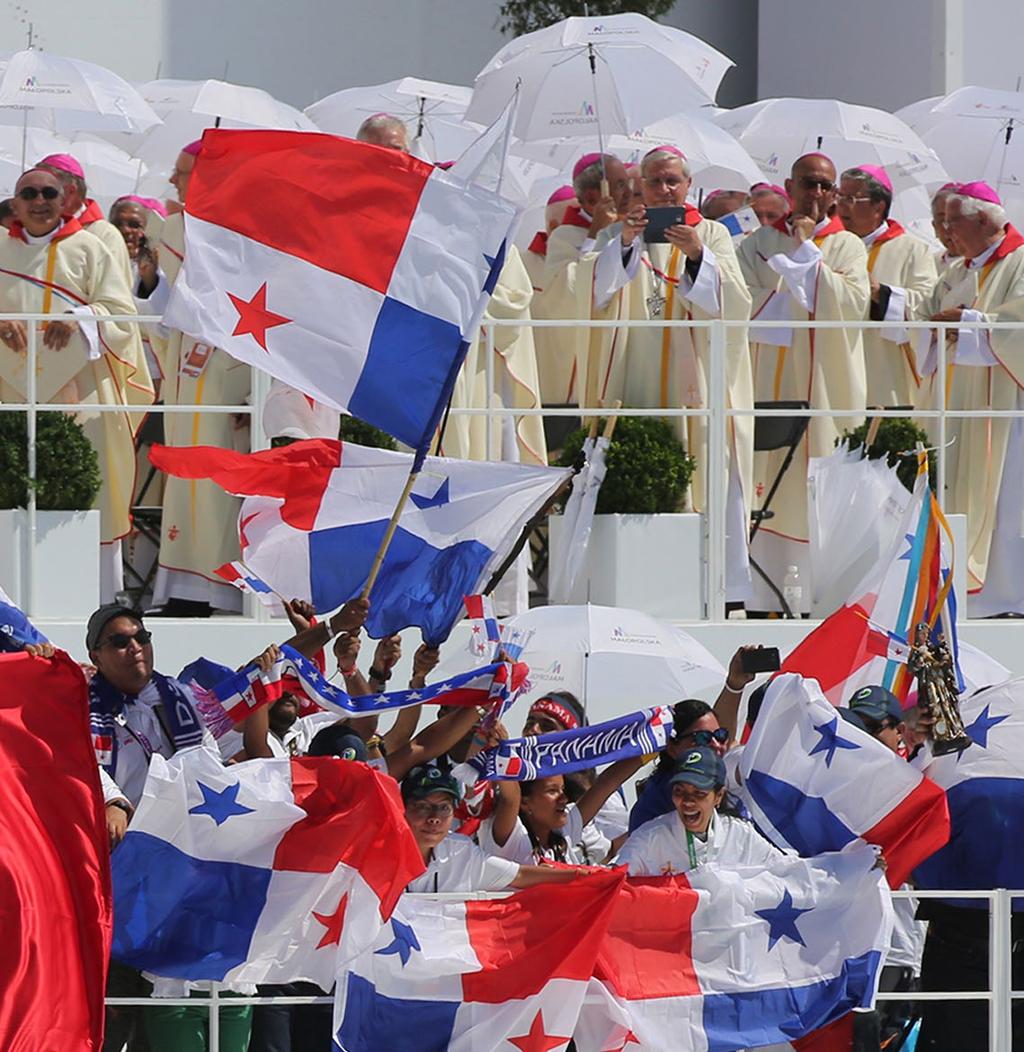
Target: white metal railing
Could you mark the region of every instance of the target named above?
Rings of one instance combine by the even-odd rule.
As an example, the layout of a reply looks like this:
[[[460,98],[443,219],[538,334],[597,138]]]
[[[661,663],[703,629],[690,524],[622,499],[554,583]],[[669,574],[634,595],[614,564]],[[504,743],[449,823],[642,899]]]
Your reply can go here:
[[[946,408],[947,360],[947,332],[963,328],[1020,331],[1024,340],[1024,323],[933,324],[929,322],[908,322],[901,326],[911,331],[930,330],[937,331],[936,408],[907,410],[866,410],[861,407],[795,410],[742,409],[726,407],[725,337],[728,329],[750,329],[749,320],[611,320],[607,321],[486,319],[482,332],[485,348],[485,383],[490,396],[483,407],[452,407],[451,416],[486,416],[485,457],[494,457],[492,423],[504,417],[588,417],[608,412],[604,406],[519,409],[492,404],[495,390],[494,339],[496,328],[568,329],[693,328],[710,330],[708,402],[705,408],[666,407],[641,409],[624,407],[617,411],[622,416],[674,418],[703,417],[708,420],[706,456],[698,456],[698,469],[706,473],[707,506],[704,510],[704,536],[706,559],[704,619],[719,622],[725,617],[725,547],[726,481],[723,472],[708,467],[725,463],[728,421],[734,417],[830,417],[838,420],[870,417],[897,417],[936,421],[937,498],[944,506],[948,421],[957,419],[1023,417],[1024,410],[956,410]],[[268,447],[262,429],[262,413],[270,381],[269,375],[252,366],[252,392],[250,405],[162,405],[131,407],[131,412],[237,414],[250,416],[250,441],[254,450]],[[35,366],[39,352],[37,326],[27,326],[27,401],[0,405],[0,411],[23,411],[27,413],[29,479],[35,478],[36,414],[41,411],[81,412],[83,405],[38,403]],[[758,329],[863,330],[889,328],[892,323],[867,321],[758,321]],[[30,484],[27,509],[28,557],[26,569],[26,612],[31,616],[33,608],[37,519],[35,490]],[[0,322],[11,320],[34,322],[52,320],[52,315],[37,313],[0,313]],[[109,316],[105,321],[144,325],[159,323],[159,316]],[[126,407],[89,404],[87,412],[124,412]],[[263,621],[268,616],[261,604],[249,604],[250,616]]]
[[[989,906],[989,986],[988,990],[936,991],[921,990],[877,993],[876,1001],[912,1002],[923,1003],[934,1001],[985,1001],[989,1009],[989,1052],[1012,1052],[1012,1010],[1014,1000],[1024,1000],[1024,991],[1012,990],[1012,937],[1011,924],[1013,899],[1024,899],[1024,890],[993,889],[989,890],[899,890],[891,892],[893,899],[987,899]],[[221,998],[222,984],[212,983],[209,998],[139,998],[107,997],[104,1002],[109,1006],[133,1006],[137,1007],[184,1006],[209,1009],[208,1052],[219,1052],[220,1020],[220,1008],[264,1005],[289,1006],[320,1004],[332,1005],[333,996],[244,996],[232,994],[225,999]],[[425,900],[456,900],[504,898],[509,893],[469,893],[411,894],[411,898]]]

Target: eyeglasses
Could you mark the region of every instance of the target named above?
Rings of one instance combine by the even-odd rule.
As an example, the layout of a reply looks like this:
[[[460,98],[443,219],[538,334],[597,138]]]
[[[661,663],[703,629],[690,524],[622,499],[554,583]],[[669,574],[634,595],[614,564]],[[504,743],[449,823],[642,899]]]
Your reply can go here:
[[[119,650],[125,650],[133,640],[141,646],[144,646],[150,642],[152,638],[152,633],[145,629],[139,629],[136,633],[132,634],[122,633],[114,633],[104,642],[98,645],[101,647],[106,646],[111,646]]]
[[[670,188],[674,189],[682,185],[684,180],[678,177],[652,178],[644,178],[643,182],[650,187],[666,186]]]
[[[28,201],[32,201],[41,196],[45,200],[50,201],[54,200],[60,196],[61,192],[58,188],[51,186],[46,186],[41,188],[37,188],[32,186],[27,186],[18,191],[17,196],[23,200]]]
[[[725,728],[720,727],[713,731],[703,729],[697,730],[681,737],[692,738],[695,744],[699,746],[710,746],[713,740],[724,745],[729,739],[729,731]]]
[[[426,802],[418,802],[408,806],[408,811],[413,817],[425,819],[433,817],[446,818],[454,815],[454,806],[450,803],[431,804]]]
[[[805,176],[801,176],[798,181],[802,188],[809,191],[818,188],[825,193],[832,192],[835,188],[835,182],[825,179],[817,179]]]
[[[853,204],[863,202],[868,202],[873,199],[868,195],[837,194],[836,201],[839,204]]]

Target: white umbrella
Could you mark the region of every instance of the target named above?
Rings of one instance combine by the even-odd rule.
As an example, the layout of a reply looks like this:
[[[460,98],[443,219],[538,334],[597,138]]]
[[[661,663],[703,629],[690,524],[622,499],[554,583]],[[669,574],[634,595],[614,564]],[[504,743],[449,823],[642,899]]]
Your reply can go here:
[[[465,125],[463,119],[472,95],[471,88],[410,77],[405,77],[388,83],[346,89],[333,93],[306,108],[305,114],[321,130],[334,134],[354,137],[363,121],[379,112],[402,119],[407,125],[412,152],[432,160],[455,159],[484,129],[478,125]]]
[[[0,78],[0,123],[41,126],[58,133],[71,133],[79,131],[141,131],[160,123],[159,117],[134,87],[112,71],[91,63],[30,49],[12,54]]]
[[[211,118],[221,126],[232,127],[251,127],[298,130],[316,130],[315,124],[299,110],[277,99],[262,89],[213,79],[200,81],[162,79],[140,84],[140,92],[158,114],[165,119],[172,113],[187,113]],[[210,126],[211,122],[207,120],[202,127]]]
[[[838,172],[863,163],[885,166],[896,191],[915,185],[936,185],[948,180],[948,175],[939,158],[907,124],[894,115],[878,109],[850,104],[834,99],[779,98],[761,101],[720,114],[714,118],[716,124],[736,137],[774,183],[787,176],[795,159],[808,152],[820,151],[832,158]]]
[[[604,133],[628,134],[656,120],[712,102],[722,78],[733,62],[699,38],[634,13],[599,17],[572,17],[512,40],[492,58],[477,77],[466,119],[489,125],[503,110],[518,87],[520,95],[513,132],[521,140],[597,136],[600,144]]]

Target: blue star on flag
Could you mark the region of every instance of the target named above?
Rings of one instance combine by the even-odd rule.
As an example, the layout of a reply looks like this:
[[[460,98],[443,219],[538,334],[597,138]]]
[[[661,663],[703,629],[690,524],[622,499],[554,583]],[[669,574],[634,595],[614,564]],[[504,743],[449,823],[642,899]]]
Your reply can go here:
[[[446,476],[433,495],[429,497],[410,492],[410,498],[417,508],[424,510],[445,505],[450,502],[449,485],[449,480]]]
[[[379,955],[399,955],[403,969],[410,958],[413,951],[420,951],[421,947],[412,927],[403,923],[392,917],[391,925],[394,938],[389,945],[374,952]]]
[[[240,788],[240,783],[235,783],[226,787],[222,792],[200,782],[196,782],[203,796],[203,802],[189,810],[189,814],[210,816],[218,827],[224,823],[228,818],[254,812],[253,808],[247,807],[238,803],[237,798]]]
[[[990,705],[986,705],[971,724],[965,728],[967,734],[973,742],[983,748],[987,748],[987,742],[988,734],[991,729],[1009,718],[1009,714],[1000,716],[990,716]]]
[[[904,538],[908,544],[907,550],[899,556],[897,561],[909,561],[912,559],[915,539],[914,534],[907,533]]]
[[[854,750],[860,748],[859,745],[841,738],[838,734],[838,717],[833,717],[828,723],[815,726],[814,730],[821,736],[821,740],[812,748],[809,755],[813,756],[820,752],[826,753],[825,764],[829,768],[837,750],[838,749]]]
[[[771,950],[780,939],[785,938],[805,946],[804,940],[796,926],[796,922],[802,914],[811,912],[811,908],[794,908],[791,894],[788,889],[784,891],[782,900],[776,907],[755,911],[755,915],[766,921],[769,926],[769,950]]]

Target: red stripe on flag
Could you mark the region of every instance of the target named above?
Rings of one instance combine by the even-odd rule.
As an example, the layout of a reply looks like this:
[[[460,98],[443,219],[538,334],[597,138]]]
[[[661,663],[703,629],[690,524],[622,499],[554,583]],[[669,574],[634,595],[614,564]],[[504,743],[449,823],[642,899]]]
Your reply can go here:
[[[891,887],[898,888],[908,879],[914,868],[947,843],[950,836],[950,819],[946,795],[943,789],[930,779],[923,777],[921,783],[892,811],[873,827],[863,834],[863,839],[881,847],[888,864],[886,876]]]
[[[348,278],[385,294],[432,166],[405,153],[331,135],[289,131],[209,129],[204,135],[202,148],[190,179],[186,213]]]
[[[696,995],[701,993],[692,958],[692,919],[700,898],[683,877],[631,878],[622,890],[597,961],[595,975],[620,996],[630,1000]]]
[[[843,607],[828,617],[797,646],[781,665],[781,672],[794,672],[818,681],[823,694],[844,682],[873,657],[869,642],[870,628],[866,613],[859,605]]]
[[[553,978],[588,981],[593,973],[599,949],[625,879],[625,869],[609,871],[595,871],[568,884],[549,884],[525,890],[506,900],[466,902],[466,921],[470,942],[483,970],[462,975],[463,999],[467,1002],[499,1004],[535,995]]]

